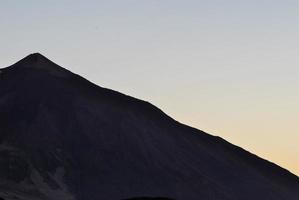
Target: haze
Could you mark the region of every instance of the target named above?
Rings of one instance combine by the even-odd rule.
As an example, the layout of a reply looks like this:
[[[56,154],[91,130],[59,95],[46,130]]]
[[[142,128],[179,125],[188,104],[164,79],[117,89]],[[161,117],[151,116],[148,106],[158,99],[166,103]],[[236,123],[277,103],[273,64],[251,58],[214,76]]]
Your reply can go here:
[[[299,61],[298,57],[299,43],[299,2],[287,0],[283,1],[268,0],[234,1],[230,0],[188,1],[165,0],[89,1],[36,1],[32,0],[22,1],[0,1],[0,66],[4,67],[12,64],[30,53],[39,52],[61,65],[101,86],[110,88],[149,101],[177,120],[226,139],[231,142],[280,165],[299,175],[299,129],[298,125],[299,113]]]

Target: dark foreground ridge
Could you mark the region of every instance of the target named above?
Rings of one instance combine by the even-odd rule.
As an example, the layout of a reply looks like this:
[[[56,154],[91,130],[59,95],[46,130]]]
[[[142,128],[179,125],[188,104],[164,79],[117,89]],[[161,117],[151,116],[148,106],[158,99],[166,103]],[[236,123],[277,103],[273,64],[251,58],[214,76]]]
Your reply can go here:
[[[153,198],[151,197],[135,197],[137,198],[124,199],[127,200],[174,200],[172,199],[160,197]]]
[[[32,54],[13,65],[0,70],[0,199],[11,200],[118,200],[139,197],[161,197],[179,200],[253,200],[299,200],[299,181],[298,177],[283,169],[219,138],[179,123],[151,104],[93,84],[81,77],[72,73],[49,60],[40,54]]]

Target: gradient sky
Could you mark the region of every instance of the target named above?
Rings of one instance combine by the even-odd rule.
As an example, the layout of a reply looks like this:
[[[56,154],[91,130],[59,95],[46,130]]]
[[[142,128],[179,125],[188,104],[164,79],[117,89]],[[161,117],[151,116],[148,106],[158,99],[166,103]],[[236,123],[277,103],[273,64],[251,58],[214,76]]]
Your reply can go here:
[[[299,1],[283,0],[278,1],[274,0],[193,0],[118,0],[97,1],[53,0],[28,0],[24,1],[8,0],[0,0],[0,66],[4,67],[10,65],[30,53],[39,52],[68,69],[83,76],[101,86],[110,88],[151,102],[177,120],[223,138],[284,167],[299,175],[299,29]]]

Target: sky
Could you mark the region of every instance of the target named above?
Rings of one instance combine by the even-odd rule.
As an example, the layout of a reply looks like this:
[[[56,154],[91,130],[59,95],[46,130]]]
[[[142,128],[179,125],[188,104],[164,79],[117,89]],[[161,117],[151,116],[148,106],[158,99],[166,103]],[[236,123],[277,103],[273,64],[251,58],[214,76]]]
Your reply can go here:
[[[53,61],[101,86],[110,88],[150,102],[160,108],[169,115],[179,121],[225,139],[283,167],[299,175],[299,26],[299,1],[283,0],[179,0],[83,0],[28,0],[24,1],[10,0],[0,0],[0,68],[8,66],[31,53],[39,52]]]

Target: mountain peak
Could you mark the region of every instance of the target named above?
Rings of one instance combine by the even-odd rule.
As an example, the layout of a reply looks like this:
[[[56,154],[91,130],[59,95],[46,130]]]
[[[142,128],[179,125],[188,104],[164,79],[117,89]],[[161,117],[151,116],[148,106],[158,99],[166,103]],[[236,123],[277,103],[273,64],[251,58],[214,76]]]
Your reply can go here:
[[[29,55],[22,59],[14,65],[21,65],[27,67],[32,67],[37,66],[41,67],[46,64],[48,66],[49,64],[56,65],[56,64],[51,61],[47,58],[41,54],[39,53],[33,53]]]
[[[9,67],[7,68],[16,69],[21,69],[21,68],[42,70],[54,75],[59,76],[65,76],[68,74],[70,74],[70,72],[62,67],[61,67],[43,55],[39,53],[32,53],[27,56]]]
[[[35,53],[29,54],[28,56],[23,59],[29,60],[35,62],[39,60],[48,60],[46,57],[41,54],[37,52]]]

